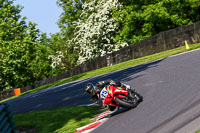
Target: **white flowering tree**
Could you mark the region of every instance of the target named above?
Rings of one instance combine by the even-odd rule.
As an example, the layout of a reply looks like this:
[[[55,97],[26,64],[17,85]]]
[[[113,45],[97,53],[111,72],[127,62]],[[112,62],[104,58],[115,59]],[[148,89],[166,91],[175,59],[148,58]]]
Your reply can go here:
[[[64,57],[62,52],[61,51],[57,51],[56,54],[57,55],[51,55],[47,58],[50,59],[52,62],[51,67],[54,68],[58,67],[56,66],[61,66],[63,69],[64,65],[62,62],[62,61]]]
[[[119,23],[118,23],[117,19],[116,19],[112,17],[112,13],[113,9],[118,10],[122,9],[122,5],[117,1],[119,0],[92,0],[91,2],[82,4],[83,10],[81,16],[84,19],[80,19],[74,23],[76,27],[75,37],[71,40],[68,42],[73,43],[75,43],[77,47],[80,51],[78,60],[78,64],[80,64],[100,56],[119,50],[120,47],[123,47],[127,45],[127,43],[116,42],[115,43],[114,38],[119,27]]]

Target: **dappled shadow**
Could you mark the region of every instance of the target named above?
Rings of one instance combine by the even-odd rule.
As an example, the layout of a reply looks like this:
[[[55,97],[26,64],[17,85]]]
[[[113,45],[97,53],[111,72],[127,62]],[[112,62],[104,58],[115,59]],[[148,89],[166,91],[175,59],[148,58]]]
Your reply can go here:
[[[142,76],[144,76],[144,74],[140,74],[135,76],[133,75],[142,71],[144,71],[151,68],[156,67],[158,64],[159,63],[167,58],[164,58],[153,62],[140,65],[132,67],[127,68],[119,71],[113,72],[112,72],[109,74],[102,75],[97,77],[99,80],[114,79],[112,80],[123,81],[128,81],[133,80]],[[134,77],[129,77],[132,76]]]

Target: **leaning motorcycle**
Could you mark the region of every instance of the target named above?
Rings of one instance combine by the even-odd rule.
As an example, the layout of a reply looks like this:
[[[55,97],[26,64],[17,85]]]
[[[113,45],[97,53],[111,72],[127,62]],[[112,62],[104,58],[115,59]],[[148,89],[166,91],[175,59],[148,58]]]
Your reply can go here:
[[[105,106],[109,106],[112,107],[112,106],[116,107],[120,107],[135,108],[142,100],[143,102],[143,97],[135,91],[130,89],[126,90],[125,88],[121,87],[117,87],[110,85],[111,86],[104,87],[100,93],[100,96],[103,102],[104,107]]]

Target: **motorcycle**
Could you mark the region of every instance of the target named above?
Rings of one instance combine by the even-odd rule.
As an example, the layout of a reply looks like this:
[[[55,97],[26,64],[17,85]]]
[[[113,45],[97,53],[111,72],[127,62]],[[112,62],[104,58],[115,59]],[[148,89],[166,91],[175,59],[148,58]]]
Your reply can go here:
[[[110,85],[111,86],[104,87],[100,93],[100,96],[103,102],[104,107],[105,106],[114,107],[112,106],[117,107],[115,106],[120,107],[135,108],[139,103],[143,101],[143,97],[135,91],[131,89],[126,90],[125,88],[121,87],[117,87]]]

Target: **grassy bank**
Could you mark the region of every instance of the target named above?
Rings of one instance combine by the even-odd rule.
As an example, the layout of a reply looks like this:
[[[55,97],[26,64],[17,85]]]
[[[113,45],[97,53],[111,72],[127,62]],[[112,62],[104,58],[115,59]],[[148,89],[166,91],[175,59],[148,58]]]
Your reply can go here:
[[[24,127],[30,129],[35,129],[37,133],[72,133],[76,132],[76,128],[86,125],[91,122],[91,119],[95,117],[100,109],[96,106],[91,107],[81,106],[73,106],[69,107],[66,107],[49,110],[43,111],[39,111],[21,114],[14,115],[13,120],[15,121],[15,125],[16,125],[18,129],[24,129]]]
[[[39,87],[29,91],[25,92],[20,95],[19,96],[38,91],[41,90],[51,87],[53,87],[62,84],[77,80],[83,79],[86,78],[103,74],[114,71],[138,65],[149,62],[163,58],[173,55],[177,54],[191,50],[195,49],[200,48],[200,43],[196,44],[190,45],[190,49],[188,50],[186,50],[185,46],[170,50],[165,51],[155,54],[149,56],[141,57],[143,58],[134,59],[124,62],[112,66],[104,67],[99,69],[84,73],[77,75],[64,79]],[[4,100],[3,101],[18,97],[18,96],[14,96]]]
[[[74,106],[72,107],[67,107],[50,110],[33,112],[29,113],[14,115],[14,119],[18,128],[21,127],[25,127],[32,128],[36,129],[38,133],[50,133],[48,132],[57,133],[74,133],[76,128],[83,126],[91,122],[90,119],[95,117],[97,114],[98,107],[82,107]],[[22,95],[44,89],[50,87],[56,86],[65,83],[72,81],[86,78],[106,73],[125,68],[138,65],[141,64],[159,59],[180,53],[187,51],[184,47],[180,47],[175,49],[162,52],[152,55],[132,60],[127,61],[119,64],[103,68],[89,72],[78,75],[49,84],[35,89],[24,93]],[[190,46],[190,50],[200,48],[200,44],[195,44]],[[196,132],[199,133],[199,131]]]

